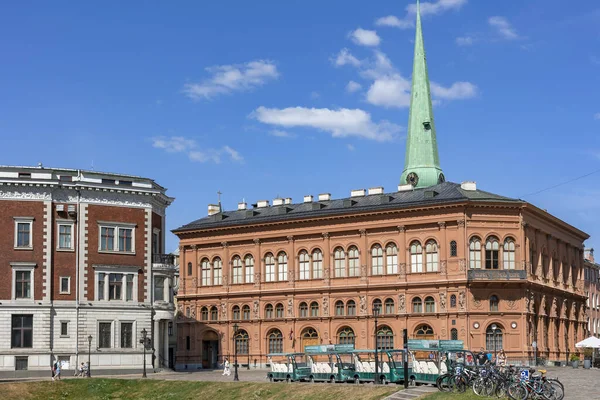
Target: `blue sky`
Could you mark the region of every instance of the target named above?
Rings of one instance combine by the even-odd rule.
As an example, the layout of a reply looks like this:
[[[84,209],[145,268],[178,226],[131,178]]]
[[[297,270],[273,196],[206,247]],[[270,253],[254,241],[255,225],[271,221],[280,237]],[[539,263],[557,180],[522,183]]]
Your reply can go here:
[[[7,1],[0,6],[0,164],[57,166],[134,174],[153,178],[178,200],[167,210],[169,230],[206,215],[207,204],[216,201],[220,189],[225,209],[235,209],[238,202],[289,196],[300,202],[303,195],[329,192],[336,198],[348,196],[351,189],[381,186],[393,192],[403,170],[414,34],[414,14],[409,1],[272,1],[86,2]],[[422,3],[424,35],[432,87],[441,164],[448,181],[476,180],[481,189],[530,201],[592,235],[586,245],[600,247],[600,172],[572,182],[578,177],[600,169],[600,4],[595,0],[580,0],[574,8],[559,0],[497,1],[469,0],[432,0]],[[177,246],[176,236],[168,236],[169,250]],[[570,183],[533,195],[527,195],[564,182]]]

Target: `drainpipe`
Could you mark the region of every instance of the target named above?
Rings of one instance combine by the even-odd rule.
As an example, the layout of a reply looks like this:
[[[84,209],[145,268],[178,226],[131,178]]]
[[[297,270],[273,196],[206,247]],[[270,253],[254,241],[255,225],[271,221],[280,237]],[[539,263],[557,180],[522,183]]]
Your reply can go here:
[[[75,345],[76,359],[75,368],[79,368],[79,358],[78,360],[79,352],[79,317],[80,297],[79,293],[80,287],[79,277],[80,263],[80,247],[83,242],[81,238],[80,223],[80,216],[81,212],[80,207],[80,201],[81,193],[79,188],[76,189],[77,195],[77,204],[76,227],[77,236],[76,247],[75,251],[76,251],[76,301],[75,305],[76,309],[76,340]],[[79,169],[77,173],[78,183],[81,176],[81,171]]]

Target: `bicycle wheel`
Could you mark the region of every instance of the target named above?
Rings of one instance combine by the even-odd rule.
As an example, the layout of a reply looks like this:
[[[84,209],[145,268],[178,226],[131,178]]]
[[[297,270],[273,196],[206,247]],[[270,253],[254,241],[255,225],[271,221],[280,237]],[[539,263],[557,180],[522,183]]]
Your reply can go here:
[[[555,390],[554,394],[554,398],[557,400],[563,400],[564,398],[564,385],[559,381],[555,379],[547,379],[547,382],[551,384]]]
[[[463,377],[459,375],[455,375],[451,380],[451,391],[454,392],[463,393],[466,391],[467,385],[466,381]]]
[[[562,400],[564,397],[564,392],[562,389],[562,387],[556,384],[556,385],[551,382],[544,382],[543,386],[542,387],[542,394],[546,399],[547,400]]]
[[[473,391],[476,395],[481,396],[485,395],[485,379],[483,378],[477,378],[473,383],[472,387]]]
[[[526,386],[521,382],[515,382],[509,386],[507,391],[509,398],[513,399],[514,400],[526,400],[528,396],[528,391]]]
[[[501,381],[496,385],[495,392],[496,393],[494,393],[497,398],[503,398],[507,396],[507,392],[508,386],[506,381]]]
[[[440,376],[439,376],[436,381],[436,385],[439,391],[444,392],[449,392],[452,390],[451,383],[453,375],[449,374],[445,374]]]

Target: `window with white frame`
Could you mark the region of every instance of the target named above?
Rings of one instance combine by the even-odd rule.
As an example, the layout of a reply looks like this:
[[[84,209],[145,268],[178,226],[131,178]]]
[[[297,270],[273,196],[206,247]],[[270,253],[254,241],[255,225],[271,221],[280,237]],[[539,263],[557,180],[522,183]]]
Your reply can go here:
[[[60,277],[60,294],[70,294],[70,277]]]
[[[265,281],[268,282],[274,282],[275,280],[275,260],[272,254],[268,253],[265,257]]]
[[[74,225],[73,222],[58,222],[57,226],[58,242],[58,250],[73,250],[73,229]]]
[[[14,217],[15,224],[14,237],[14,247],[20,249],[31,249],[33,245],[32,240],[32,228],[34,217]]]
[[[95,296],[96,300],[101,301],[121,301],[126,302],[133,301],[137,301],[137,294],[138,276],[137,271],[132,268],[100,268],[96,268],[95,275],[96,279]]]
[[[410,247],[411,263],[411,273],[423,273],[423,250],[421,244],[417,241],[411,243]]]
[[[155,276],[154,279],[154,301],[164,301],[165,299],[164,293],[165,291],[165,287],[166,277],[164,276]]]
[[[313,279],[322,279],[323,275],[323,255],[321,251],[322,250],[317,249],[313,251],[312,256],[312,271]]]
[[[216,285],[222,285],[222,263],[221,259],[217,257],[213,261],[213,284]]]
[[[27,262],[11,262],[13,287],[12,300],[34,300],[34,272],[36,264]]]
[[[511,238],[507,238],[504,243],[503,250],[503,259],[504,269],[515,269],[515,241]]]
[[[68,337],[68,322],[66,321],[61,321],[60,324],[60,336],[63,337]]]
[[[112,322],[99,322],[98,329],[98,348],[112,348]]]
[[[121,348],[132,348],[133,340],[133,323],[131,322],[121,322],[120,326],[121,326],[120,338],[121,340]]]
[[[393,243],[389,243],[386,248],[386,264],[387,274],[398,274],[398,251],[397,246]]]
[[[438,253],[437,242],[431,240],[426,243],[426,272],[438,272]]]
[[[469,265],[471,269],[481,269],[481,243],[479,237],[474,237],[470,240],[469,247]]]
[[[160,230],[155,228],[154,230],[153,228],[152,243],[152,253],[155,254],[159,254],[161,251],[160,245],[161,243]]]
[[[348,251],[349,275],[350,277],[359,276],[360,276],[360,266],[359,253],[358,249],[354,246],[351,246]]]
[[[371,248],[372,264],[372,275],[382,275],[383,273],[383,251],[380,245],[376,244]]]
[[[288,275],[288,258],[286,253],[281,251],[278,255],[278,280],[281,281],[287,281]]]
[[[233,273],[233,284],[240,284],[244,283],[243,280],[243,271],[242,262],[240,257],[237,256],[233,259],[232,263]]]
[[[246,283],[253,283],[254,281],[254,258],[250,255],[245,257],[245,269]]]
[[[334,250],[334,267],[335,277],[345,277],[346,275],[346,260],[345,256],[344,249],[340,247],[339,247]]]
[[[203,259],[201,262],[201,285],[203,286],[207,286],[211,285],[211,270],[210,263],[208,259]]]
[[[310,265],[309,256],[307,252],[306,251],[302,251],[299,256],[299,279],[301,280],[305,280],[310,279]]]
[[[133,253],[135,252],[135,224],[131,224],[119,223],[121,224],[99,222],[99,232],[100,230],[99,241],[100,239],[99,248],[100,251]]]

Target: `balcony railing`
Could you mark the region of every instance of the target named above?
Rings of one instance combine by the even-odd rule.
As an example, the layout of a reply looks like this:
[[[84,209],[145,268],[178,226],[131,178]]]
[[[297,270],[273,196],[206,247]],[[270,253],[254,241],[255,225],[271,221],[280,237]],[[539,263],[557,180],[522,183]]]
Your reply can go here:
[[[152,263],[155,264],[162,264],[168,266],[174,266],[175,262],[175,256],[171,254],[152,254]]]
[[[490,280],[494,281],[511,280],[525,280],[527,277],[527,271],[523,270],[469,270],[467,275],[468,280]]]

